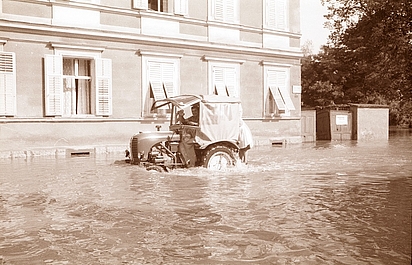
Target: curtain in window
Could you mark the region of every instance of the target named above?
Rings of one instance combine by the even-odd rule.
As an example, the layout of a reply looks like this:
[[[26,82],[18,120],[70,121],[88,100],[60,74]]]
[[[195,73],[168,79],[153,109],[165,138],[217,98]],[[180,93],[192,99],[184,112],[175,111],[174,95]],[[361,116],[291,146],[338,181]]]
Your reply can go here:
[[[96,59],[94,62],[94,70],[92,78],[92,84],[94,84],[93,91],[89,88],[90,82],[86,79],[77,79],[73,77],[69,77],[63,78],[63,58],[59,55],[45,55],[45,116],[56,116],[76,114],[88,114],[93,113],[96,115],[107,116],[112,114],[112,67],[110,59]],[[95,109],[91,109],[89,98],[95,98]],[[65,71],[71,72],[70,66],[66,65]],[[77,93],[73,88],[78,87]],[[83,106],[78,109],[76,108],[81,105]],[[83,68],[85,72],[87,67]],[[87,75],[88,73],[83,73]]]

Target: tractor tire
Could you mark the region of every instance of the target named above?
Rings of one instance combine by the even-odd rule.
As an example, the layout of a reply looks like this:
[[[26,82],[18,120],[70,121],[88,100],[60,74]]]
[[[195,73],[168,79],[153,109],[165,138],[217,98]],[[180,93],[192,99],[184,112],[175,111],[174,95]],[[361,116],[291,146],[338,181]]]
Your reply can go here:
[[[233,153],[231,149],[225,146],[218,145],[206,150],[205,153],[203,160],[203,166],[208,169],[219,170],[225,170],[229,167],[233,166],[236,164],[236,160]]]

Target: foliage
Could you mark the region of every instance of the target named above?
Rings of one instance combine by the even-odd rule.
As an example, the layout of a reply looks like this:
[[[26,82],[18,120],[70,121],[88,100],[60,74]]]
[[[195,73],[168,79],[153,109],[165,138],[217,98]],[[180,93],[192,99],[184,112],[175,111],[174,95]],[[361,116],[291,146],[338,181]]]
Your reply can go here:
[[[303,104],[312,106],[328,102],[339,103],[362,103],[385,104],[390,105],[391,117],[391,122],[398,124],[406,123],[412,124],[411,112],[412,92],[412,18],[412,0],[322,0],[323,4],[327,5],[329,12],[327,16],[332,33],[329,37],[329,45],[324,47],[322,52],[317,55],[308,55],[302,60],[302,68]]]

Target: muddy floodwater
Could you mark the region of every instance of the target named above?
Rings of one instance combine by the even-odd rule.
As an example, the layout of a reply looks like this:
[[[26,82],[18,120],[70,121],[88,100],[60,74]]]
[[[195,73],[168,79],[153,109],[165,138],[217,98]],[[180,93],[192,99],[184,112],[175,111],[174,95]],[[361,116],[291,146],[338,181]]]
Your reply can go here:
[[[250,163],[221,173],[200,168],[163,173],[151,172],[122,162],[122,154],[64,158],[43,158],[0,160],[0,264],[15,265],[51,264],[55,265],[68,264],[259,264],[411,264],[411,227],[412,135],[409,130],[390,134],[389,141],[367,142],[326,142],[278,147],[266,146],[256,147],[249,152]]]

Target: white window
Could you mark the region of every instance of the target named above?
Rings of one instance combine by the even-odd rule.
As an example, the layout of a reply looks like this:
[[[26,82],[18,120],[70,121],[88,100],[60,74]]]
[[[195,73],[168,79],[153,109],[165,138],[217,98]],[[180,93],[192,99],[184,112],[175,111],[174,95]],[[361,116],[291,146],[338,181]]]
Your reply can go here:
[[[159,12],[172,13],[174,12],[176,14],[183,15],[187,15],[188,5],[188,0],[133,0],[133,8],[138,9],[142,9],[147,10],[147,9]]]
[[[238,0],[209,0],[211,1],[210,10],[210,19],[218,21],[233,23],[239,22],[239,7],[238,9],[239,4]]]
[[[12,116],[16,115],[16,75],[15,54],[10,52],[0,52],[0,116]]]
[[[210,85],[211,83],[210,92],[212,94],[223,95],[233,97],[239,97],[240,95],[239,90],[240,92],[240,72],[239,74],[240,69],[239,64],[233,63],[216,63],[210,62],[210,74],[211,72],[210,80],[211,78]]]
[[[286,30],[288,29],[288,10],[289,0],[265,0],[265,10],[264,23],[265,27],[269,29]]]
[[[265,70],[265,116],[289,116],[291,110],[295,110],[293,102],[290,96],[289,75],[289,68],[275,67],[266,67]]]
[[[79,57],[74,56],[50,55],[45,55],[45,111],[46,116],[78,117],[91,115],[104,116],[108,116],[112,114],[112,79],[111,75],[112,69],[110,59]]]
[[[180,60],[172,58],[167,58],[147,57],[145,56],[143,60],[143,81],[142,81],[144,89],[143,90],[143,116],[150,114],[150,109],[154,101],[177,95],[179,91],[179,76]]]

